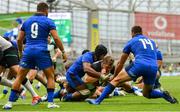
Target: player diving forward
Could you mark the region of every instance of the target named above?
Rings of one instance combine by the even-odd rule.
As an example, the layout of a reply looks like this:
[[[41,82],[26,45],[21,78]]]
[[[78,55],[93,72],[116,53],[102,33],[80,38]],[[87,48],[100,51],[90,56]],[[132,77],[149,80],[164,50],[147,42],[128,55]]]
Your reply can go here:
[[[30,69],[35,69],[36,65],[40,70],[44,70],[43,71],[46,76],[47,80],[48,105],[47,108],[58,108],[59,106],[53,103],[53,97],[55,85],[54,78],[54,70],[52,65],[52,61],[50,57],[50,55],[47,48],[48,40],[48,36],[50,32],[55,42],[58,47],[62,52],[65,60],[67,59],[65,54],[63,45],[57,33],[55,24],[54,23],[51,19],[47,18],[48,12],[48,6],[47,4],[42,2],[37,5],[37,13],[33,16],[26,20],[23,24],[19,34],[18,40],[18,48],[20,57],[22,56],[22,58],[20,62],[20,65],[17,76],[12,87],[11,93],[9,97],[9,102],[2,108],[6,109],[10,109],[12,108],[12,104],[16,101],[20,86]],[[26,39],[26,46],[22,55],[22,51],[23,41],[25,37]]]
[[[107,95],[111,93],[117,85],[123,83],[127,81],[133,80],[135,81],[138,77],[142,76],[143,78],[144,83],[143,92],[143,96],[147,98],[163,98],[167,101],[173,104],[178,102],[175,98],[170,95],[167,91],[158,91],[153,89],[153,86],[155,82],[157,70],[158,70],[157,62],[156,49],[155,42],[151,40],[147,37],[142,34],[142,28],[139,26],[133,26],[131,30],[132,39],[126,44],[123,50],[123,52],[119,61],[116,67],[115,72],[115,77],[105,88],[100,96],[95,100],[91,99],[87,101],[91,104],[96,104],[96,105],[101,103]],[[130,66],[124,69],[123,70],[123,66],[127,59],[130,53],[133,53],[134,57],[135,55],[135,60],[133,64]]]

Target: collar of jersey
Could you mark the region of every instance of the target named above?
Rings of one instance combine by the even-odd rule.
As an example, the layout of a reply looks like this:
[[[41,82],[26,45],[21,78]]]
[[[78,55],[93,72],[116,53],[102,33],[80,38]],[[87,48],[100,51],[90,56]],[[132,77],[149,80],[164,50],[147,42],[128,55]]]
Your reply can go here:
[[[136,37],[142,36],[142,34],[135,34],[137,35],[133,36],[133,38]]]
[[[40,13],[36,13],[33,15],[38,16],[46,16],[44,14]]]

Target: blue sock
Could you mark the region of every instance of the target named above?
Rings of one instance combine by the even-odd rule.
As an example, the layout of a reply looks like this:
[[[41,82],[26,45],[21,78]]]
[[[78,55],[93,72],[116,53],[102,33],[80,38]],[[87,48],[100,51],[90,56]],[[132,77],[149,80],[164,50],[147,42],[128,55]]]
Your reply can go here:
[[[151,98],[163,98],[164,96],[163,92],[159,90],[152,90],[149,96]]]
[[[101,95],[99,95],[101,96],[96,99],[97,102],[102,102],[105,97],[111,93],[113,93],[111,92],[115,89],[115,85],[114,87],[110,82],[104,89]]]
[[[65,95],[66,102],[67,101],[71,101],[73,97],[72,98],[72,93],[69,93]]]
[[[9,98],[9,101],[14,102],[18,99],[19,95],[18,96],[19,92],[17,90],[13,90],[12,88]]]
[[[8,92],[8,90],[4,89],[3,91],[3,95],[4,93],[6,95]]]
[[[55,92],[53,97],[55,98],[59,98],[60,96],[60,90],[56,92]]]
[[[47,89],[48,97],[47,95],[48,102],[53,102],[54,90],[55,89],[48,89],[50,88]]]

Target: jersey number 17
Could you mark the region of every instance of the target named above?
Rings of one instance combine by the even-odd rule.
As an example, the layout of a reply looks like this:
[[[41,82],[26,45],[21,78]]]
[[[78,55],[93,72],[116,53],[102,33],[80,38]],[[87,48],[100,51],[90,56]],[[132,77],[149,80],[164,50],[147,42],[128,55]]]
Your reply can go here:
[[[154,50],[152,42],[151,43],[150,39],[139,39],[139,41],[141,41],[143,45],[144,49],[147,49],[147,45],[150,45],[152,51],[153,50]]]

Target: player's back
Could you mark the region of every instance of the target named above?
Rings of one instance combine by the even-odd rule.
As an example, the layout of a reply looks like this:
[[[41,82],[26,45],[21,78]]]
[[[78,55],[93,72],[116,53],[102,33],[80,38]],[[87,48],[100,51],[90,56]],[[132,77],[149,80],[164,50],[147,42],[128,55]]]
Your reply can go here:
[[[93,57],[93,52],[88,52],[84,54],[77,58],[73,64],[74,65],[70,65],[72,66],[68,69],[68,73],[69,72],[75,75],[79,75],[80,77],[84,76],[85,73],[83,69],[83,62],[87,62],[92,64],[94,62]]]
[[[12,47],[12,44],[8,41],[2,37],[0,35],[0,50],[3,51],[4,51],[9,48]]]
[[[156,67],[157,63],[156,61],[157,57],[156,52],[155,42],[147,37],[143,35],[137,35],[131,39],[128,43],[127,45],[129,46],[130,52],[132,52],[134,54],[135,58],[135,62],[138,63],[148,64],[155,65]]]
[[[45,16],[46,15],[40,14],[35,14],[35,15],[26,20],[22,26],[21,30],[25,32],[26,44],[26,48],[34,48],[42,50],[47,50],[48,39],[47,39],[50,32],[50,30],[54,29],[56,28],[53,21]]]

